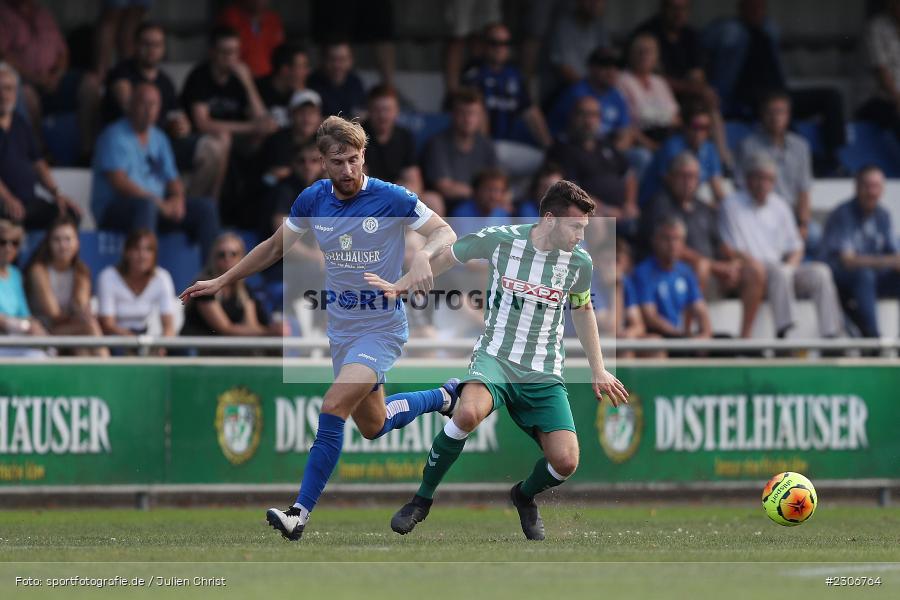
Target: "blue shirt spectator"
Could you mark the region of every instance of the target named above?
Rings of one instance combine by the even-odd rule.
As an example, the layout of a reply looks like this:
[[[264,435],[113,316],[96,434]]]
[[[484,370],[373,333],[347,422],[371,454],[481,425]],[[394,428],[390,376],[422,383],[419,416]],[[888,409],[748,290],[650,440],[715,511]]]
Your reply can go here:
[[[507,64],[499,69],[495,69],[486,63],[471,68],[464,73],[463,83],[480,90],[483,96],[489,119],[491,136],[495,139],[509,140],[514,139],[516,121],[523,112],[533,105],[527,88],[527,84],[520,70],[515,65]]]
[[[621,92],[617,88],[598,89],[586,78],[568,88],[558,100],[549,114],[548,123],[553,134],[557,135],[565,131],[572,111],[578,99],[587,96],[592,96],[599,102],[601,109],[600,135],[603,136],[620,130],[632,124],[627,102]]]
[[[678,133],[668,138],[655,154],[653,160],[643,175],[640,187],[639,203],[642,206],[658,192],[674,158],[686,150],[691,150],[699,162],[700,170],[700,184],[708,183],[715,177],[721,177],[723,173],[722,165],[718,151],[714,143],[707,139],[696,151],[691,148],[684,134]]]
[[[858,200],[854,198],[843,203],[833,210],[826,222],[822,243],[822,259],[834,269],[843,267],[841,256],[848,253],[859,256],[876,256],[889,255],[897,253],[896,243],[893,236],[890,214],[881,206],[876,206],[870,214],[864,214]]]
[[[651,256],[639,264],[632,275],[639,304],[651,304],[655,306],[658,313],[675,328],[682,329],[684,324],[684,311],[695,303],[703,299],[696,277],[688,265],[682,261],[676,261],[670,270],[664,269],[655,257]]]
[[[128,178],[154,197],[164,198],[167,184],[178,179],[173,150],[166,135],[155,125],[149,128],[146,146],[142,144],[127,118],[122,118],[111,124],[99,137],[96,146],[93,168],[92,208],[98,219],[115,200],[117,195],[108,180],[106,174],[113,171],[123,171]]]
[[[17,267],[11,264],[6,266],[6,277],[0,276],[0,315],[13,317],[21,319],[26,319],[31,316],[24,290],[23,279],[21,273]]]

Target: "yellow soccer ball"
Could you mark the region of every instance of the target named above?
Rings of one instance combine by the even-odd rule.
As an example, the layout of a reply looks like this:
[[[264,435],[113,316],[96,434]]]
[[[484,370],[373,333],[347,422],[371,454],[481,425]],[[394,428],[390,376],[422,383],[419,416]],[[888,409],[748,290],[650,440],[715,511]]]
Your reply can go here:
[[[793,472],[783,472],[772,477],[763,489],[762,498],[762,503],[767,515],[776,523],[786,526],[794,526],[802,524],[812,516],[818,504],[818,497],[813,485],[804,475]]]

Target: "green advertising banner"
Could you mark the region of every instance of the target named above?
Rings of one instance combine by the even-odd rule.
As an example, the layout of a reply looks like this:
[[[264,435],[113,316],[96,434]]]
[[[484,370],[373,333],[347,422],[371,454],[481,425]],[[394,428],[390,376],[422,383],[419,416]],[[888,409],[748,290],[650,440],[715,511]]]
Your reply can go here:
[[[154,362],[0,365],[0,487],[31,485],[296,483],[301,476],[328,383],[283,384],[281,364],[255,365],[217,364],[199,360],[197,364]],[[570,401],[579,433],[582,460],[574,481],[584,483],[637,483],[764,480],[779,470],[797,470],[817,479],[900,478],[900,404],[891,393],[900,387],[900,370],[890,366],[776,365],[712,365],[699,362],[681,366],[621,366],[617,374],[631,391],[630,405],[616,409],[596,402],[588,384],[569,385]],[[434,435],[443,427],[444,417],[432,414],[374,441],[365,440],[351,422],[346,430],[343,454],[333,481],[343,483],[416,483]],[[470,438],[447,482],[504,483],[525,476],[539,455],[539,448],[502,410],[490,416]],[[391,372],[390,394],[424,387],[403,380],[423,381],[421,369],[400,367]],[[435,385],[464,371],[464,363],[428,369]],[[324,372],[310,372],[309,382],[327,382]]]

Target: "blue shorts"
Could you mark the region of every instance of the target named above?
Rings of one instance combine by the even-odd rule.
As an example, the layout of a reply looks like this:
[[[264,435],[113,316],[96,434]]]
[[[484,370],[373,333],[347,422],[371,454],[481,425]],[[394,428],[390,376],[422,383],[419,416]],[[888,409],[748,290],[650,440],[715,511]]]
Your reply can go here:
[[[336,377],[344,365],[356,363],[365,365],[375,371],[377,379],[375,389],[386,381],[385,375],[392,367],[401,354],[403,346],[408,338],[408,330],[404,328],[396,331],[387,332],[383,331],[345,337],[330,335],[330,346],[332,358],[333,372]]]

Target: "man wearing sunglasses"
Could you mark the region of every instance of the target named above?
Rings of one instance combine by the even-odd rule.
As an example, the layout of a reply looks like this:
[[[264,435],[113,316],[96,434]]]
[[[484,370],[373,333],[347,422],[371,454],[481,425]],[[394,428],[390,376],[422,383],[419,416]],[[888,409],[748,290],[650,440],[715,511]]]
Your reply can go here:
[[[363,170],[367,138],[361,124],[334,115],[323,122],[316,136],[327,178],[314,183],[299,194],[285,223],[268,239],[259,244],[237,264],[217,278],[197,282],[181,294],[181,300],[213,295],[228,285],[273,265],[308,231],[316,238],[325,260],[325,291],[328,330],[335,380],[324,396],[315,441],[309,453],[298,498],[288,510],[268,509],[267,522],[289,540],[299,540],[313,510],[340,457],[345,437],[345,421],[352,416],[357,429],[366,439],[376,439],[392,430],[404,427],[421,414],[438,411],[449,416],[456,405],[458,380],[452,379],[436,389],[384,396],[385,375],[397,360],[409,335],[404,303],[389,299],[366,282],[365,273],[373,273],[388,281],[398,280],[403,266],[406,230],[414,230],[426,238],[426,243],[413,258],[406,277],[413,290],[428,292],[434,287],[430,259],[457,240],[454,231],[409,190],[365,175]]]

